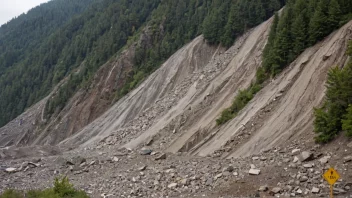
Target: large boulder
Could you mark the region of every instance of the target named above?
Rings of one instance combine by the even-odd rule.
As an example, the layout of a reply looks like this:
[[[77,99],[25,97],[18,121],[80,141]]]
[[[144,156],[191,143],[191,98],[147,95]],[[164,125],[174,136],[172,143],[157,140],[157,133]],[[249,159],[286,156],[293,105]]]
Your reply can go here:
[[[301,162],[303,162],[313,160],[314,155],[313,154],[313,153],[306,151],[305,151],[301,153],[298,157]]]

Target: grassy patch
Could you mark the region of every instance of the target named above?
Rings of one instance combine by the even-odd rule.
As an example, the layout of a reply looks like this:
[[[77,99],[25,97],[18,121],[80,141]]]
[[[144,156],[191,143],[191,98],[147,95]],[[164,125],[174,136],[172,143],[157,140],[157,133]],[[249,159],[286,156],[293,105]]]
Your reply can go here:
[[[54,187],[43,190],[31,190],[27,192],[23,192],[12,189],[5,190],[0,196],[0,198],[89,198],[89,197],[84,191],[76,190],[73,186],[69,181],[67,177],[62,177],[64,178],[56,178],[54,183]]]

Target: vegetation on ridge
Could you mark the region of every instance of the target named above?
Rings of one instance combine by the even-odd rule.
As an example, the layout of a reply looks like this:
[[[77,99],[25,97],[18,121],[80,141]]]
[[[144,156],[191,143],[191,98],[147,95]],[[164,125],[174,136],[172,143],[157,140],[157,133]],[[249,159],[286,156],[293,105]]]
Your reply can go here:
[[[315,108],[314,111],[315,118],[314,125],[314,129],[317,134],[316,141],[320,143],[325,143],[333,139],[341,131],[345,131],[347,136],[352,137],[352,60],[350,60],[348,64],[343,68],[335,67],[329,70],[328,74],[328,78],[326,84],[327,89],[326,96],[326,100],[321,108]],[[352,41],[350,41],[348,49],[348,55],[352,57]]]

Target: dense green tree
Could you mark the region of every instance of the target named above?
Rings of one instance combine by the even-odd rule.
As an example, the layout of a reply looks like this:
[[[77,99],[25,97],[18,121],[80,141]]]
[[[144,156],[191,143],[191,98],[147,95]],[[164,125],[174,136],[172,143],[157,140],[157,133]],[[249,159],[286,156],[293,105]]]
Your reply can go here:
[[[319,5],[318,3],[317,8],[314,13],[311,20],[310,19],[309,30],[309,38],[310,44],[313,44],[320,40],[322,40],[327,34],[329,28],[328,27],[328,4],[329,4],[328,0],[320,0]]]
[[[331,69],[328,74],[328,79],[326,83],[327,90],[326,95],[326,99],[325,103],[322,108],[315,109],[315,120],[314,124],[315,130],[318,134],[315,141],[324,143],[329,141],[333,139],[341,130],[345,130],[350,137],[351,133],[351,115],[352,93],[352,60],[342,69],[336,67]],[[350,50],[352,47],[352,41],[349,46]]]
[[[339,27],[341,19],[341,10],[339,4],[337,0],[330,0],[330,3],[328,9],[328,26],[330,31],[334,30]]]

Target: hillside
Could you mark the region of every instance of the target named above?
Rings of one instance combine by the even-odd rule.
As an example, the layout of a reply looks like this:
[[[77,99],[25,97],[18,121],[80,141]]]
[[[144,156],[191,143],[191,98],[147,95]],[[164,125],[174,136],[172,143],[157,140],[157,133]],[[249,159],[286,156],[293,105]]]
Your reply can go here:
[[[51,56],[50,66],[46,65],[47,61],[35,62],[33,67],[26,66],[20,73],[16,71],[11,74],[2,75],[4,81],[0,81],[4,87],[9,80],[14,86],[7,86],[7,91],[1,93],[3,98],[2,109],[4,119],[8,120],[12,117],[6,113],[14,114],[14,110],[22,103],[8,98],[17,98],[25,101],[34,97],[36,101],[49,95],[41,105],[45,105],[40,118],[33,116],[13,120],[10,125],[20,125],[14,129],[5,126],[3,130],[7,135],[2,144],[7,145],[18,144],[22,145],[35,144],[56,144],[78,131],[97,118],[117,101],[135,88],[150,74],[154,71],[175,51],[204,31],[211,34],[204,34],[207,41],[217,38],[211,42],[215,45],[221,41],[217,37],[235,39],[238,35],[268,18],[281,6],[279,1],[275,0],[267,2],[257,0],[249,1],[239,0],[232,4],[230,0],[224,1],[160,1],[136,1],[132,2],[124,1],[113,2],[106,0],[101,3],[93,4],[87,11],[70,21],[63,27],[51,35],[48,42],[44,42],[40,57],[46,60],[45,56]],[[244,10],[236,11],[244,21],[236,25],[231,22],[234,18],[221,19],[222,27],[212,27],[220,22],[218,18],[212,19],[219,11],[225,15],[231,13],[229,8],[236,9],[243,6]],[[41,73],[39,81],[33,80],[26,83],[21,76],[25,75],[36,76],[24,71],[31,67],[31,73]],[[229,30],[237,35],[225,35],[226,23],[231,23],[240,29]],[[259,10],[250,15],[245,10],[255,6],[261,6]],[[127,7],[133,7],[123,19],[118,17]],[[21,91],[21,95],[14,95],[24,87],[31,87],[25,92]],[[24,101],[25,105],[19,108],[29,107],[31,104]],[[22,79],[19,81],[10,81],[10,79]],[[11,140],[9,136],[13,136],[17,140]],[[21,126],[24,120],[27,127]],[[207,24],[209,20],[213,20],[209,26]],[[19,132],[23,135],[15,135]],[[103,79],[108,76],[109,80]],[[10,70],[16,67],[12,66]]]
[[[62,74],[47,89],[47,93],[37,98],[38,102],[31,106],[17,117],[0,128],[0,177],[5,179],[0,182],[0,193],[7,188],[25,189],[50,187],[55,176],[68,175],[74,185],[88,193],[92,197],[197,197],[272,196],[325,197],[329,195],[329,186],[320,176],[332,165],[342,177],[334,186],[334,194],[343,196],[352,194],[351,149],[351,138],[344,136],[351,133],[352,119],[350,81],[352,77],[352,2],[340,0],[287,0],[285,7],[278,11],[285,3],[281,1],[242,0],[186,1],[116,1],[104,0],[98,4],[91,4],[87,10],[71,19],[50,36],[59,36],[64,31],[70,34],[72,25],[77,20],[84,24],[74,31],[73,37],[65,41],[58,61],[73,55],[76,61],[62,63],[66,68],[65,72],[59,72],[61,62],[52,66],[55,75]],[[82,49],[71,41],[83,40],[82,35],[94,44],[81,60],[76,57],[75,49]],[[97,22],[110,21],[100,26],[105,30],[100,34],[91,34]],[[128,17],[115,21],[109,16],[119,16],[128,12]],[[122,34],[127,35],[121,40],[111,40]],[[111,24],[118,23],[119,32]],[[134,17],[140,18],[137,23],[132,22]],[[33,89],[42,89],[41,84]]]

